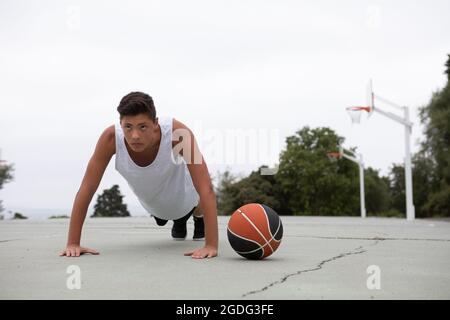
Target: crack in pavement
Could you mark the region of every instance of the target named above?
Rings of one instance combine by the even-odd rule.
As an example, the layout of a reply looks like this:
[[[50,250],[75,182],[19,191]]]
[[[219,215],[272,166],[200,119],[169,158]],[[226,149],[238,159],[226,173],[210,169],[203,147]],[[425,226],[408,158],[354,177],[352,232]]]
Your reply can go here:
[[[7,242],[9,242],[19,240],[26,240],[24,239],[9,239],[5,240],[0,240],[0,243]]]
[[[362,248],[364,247],[360,246],[351,251],[343,253],[328,259],[322,261],[314,268],[310,269],[302,270],[289,274],[285,276],[279,280],[273,282],[266,286],[261,289],[248,292],[242,295],[243,298],[250,295],[259,293],[267,290],[275,285],[284,283],[288,278],[310,272],[321,270],[325,264],[351,255],[361,254],[368,251]],[[374,246],[378,244],[383,239],[376,239],[376,241],[370,246]]]
[[[405,238],[397,238],[377,237],[373,237],[369,238],[365,237],[343,237],[311,236],[286,236],[289,237],[303,238],[320,239],[342,240],[361,240],[388,241],[429,241],[446,242],[450,242],[450,239],[437,239]]]

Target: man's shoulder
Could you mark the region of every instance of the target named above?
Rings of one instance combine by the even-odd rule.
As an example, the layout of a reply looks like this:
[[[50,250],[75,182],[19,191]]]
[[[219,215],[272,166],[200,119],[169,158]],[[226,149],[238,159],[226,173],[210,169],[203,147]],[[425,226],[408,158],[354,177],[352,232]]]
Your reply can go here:
[[[115,152],[115,125],[110,125],[112,126],[107,127],[102,133],[99,140],[103,146],[110,150]]]
[[[115,140],[115,125],[112,125],[108,127],[103,131],[102,136],[103,136],[108,140]]]
[[[172,118],[172,131],[174,131],[178,129],[185,129],[191,131],[185,124],[178,120],[174,118]]]
[[[193,135],[192,131],[183,123],[180,121],[174,118],[172,118],[172,133],[173,133],[177,130],[183,129],[184,130],[188,130],[189,134]],[[172,148],[176,146],[177,144],[181,142],[181,140],[179,139],[176,139],[172,140]],[[181,135],[182,136],[183,136],[182,132]]]

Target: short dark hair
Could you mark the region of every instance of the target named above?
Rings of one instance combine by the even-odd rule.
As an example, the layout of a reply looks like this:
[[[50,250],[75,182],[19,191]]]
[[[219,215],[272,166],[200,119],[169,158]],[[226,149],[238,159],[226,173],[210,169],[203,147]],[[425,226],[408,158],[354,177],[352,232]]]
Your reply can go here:
[[[142,92],[131,92],[122,98],[119,105],[117,109],[120,115],[120,120],[125,116],[132,116],[144,113],[148,115],[154,122],[156,118],[156,111],[152,97]]]

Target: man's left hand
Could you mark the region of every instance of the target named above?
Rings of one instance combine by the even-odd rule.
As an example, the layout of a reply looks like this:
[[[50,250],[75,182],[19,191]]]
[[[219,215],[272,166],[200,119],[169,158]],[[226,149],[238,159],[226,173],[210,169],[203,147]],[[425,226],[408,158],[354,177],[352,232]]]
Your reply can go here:
[[[217,248],[216,248],[212,246],[205,245],[203,248],[188,252],[187,252],[183,255],[187,256],[191,256],[192,258],[199,259],[208,258],[212,258],[217,256],[218,252]]]

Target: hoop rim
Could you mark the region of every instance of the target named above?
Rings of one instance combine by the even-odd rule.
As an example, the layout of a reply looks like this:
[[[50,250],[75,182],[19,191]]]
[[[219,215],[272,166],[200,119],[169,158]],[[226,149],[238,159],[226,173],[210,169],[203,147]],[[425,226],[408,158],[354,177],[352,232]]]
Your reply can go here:
[[[347,111],[365,111],[369,113],[371,113],[371,112],[373,108],[369,106],[351,106],[346,108]]]
[[[331,158],[338,159],[342,158],[342,153],[338,152],[327,152],[327,157]]]

